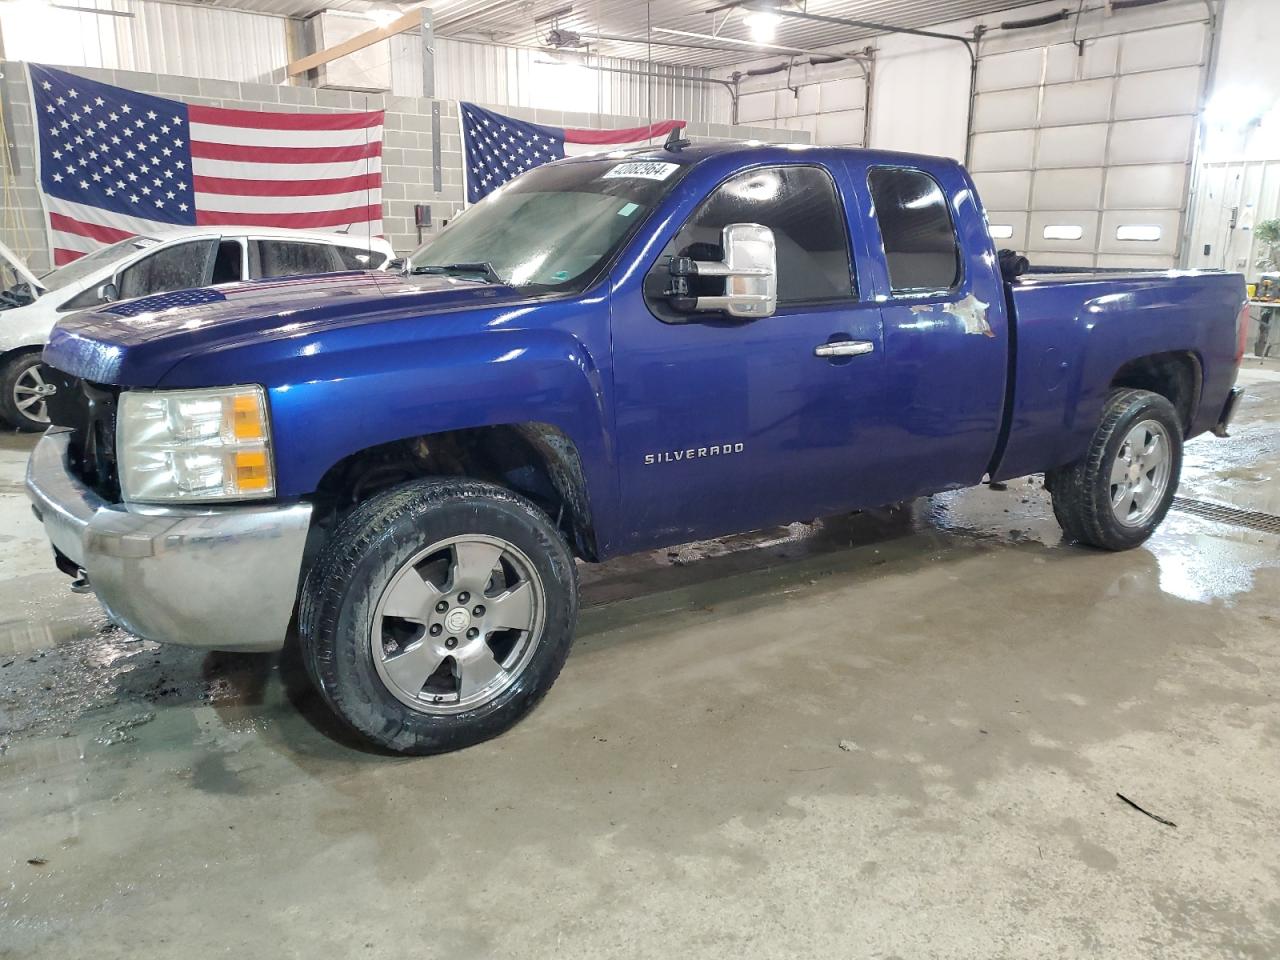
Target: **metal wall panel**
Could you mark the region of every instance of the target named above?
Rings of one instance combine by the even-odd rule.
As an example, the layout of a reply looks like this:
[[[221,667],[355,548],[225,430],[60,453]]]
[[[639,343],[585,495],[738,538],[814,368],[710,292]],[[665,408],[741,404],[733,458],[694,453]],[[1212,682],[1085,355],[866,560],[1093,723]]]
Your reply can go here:
[[[1189,266],[1233,270],[1257,276],[1255,264],[1260,252],[1254,239],[1253,226],[1264,220],[1280,217],[1280,160],[1261,160],[1217,162],[1204,165],[1197,193],[1194,234]]]
[[[620,116],[684,119],[691,122],[729,123],[732,115],[731,100],[726,88],[683,78],[706,76],[710,71],[695,67],[675,67],[630,60],[522,47],[503,46],[437,37],[435,48],[436,96],[443,99],[464,99],[488,104]],[[393,51],[392,94],[419,97],[422,89],[421,40],[415,35],[402,35]],[[658,77],[635,75],[650,72],[662,75]]]
[[[1113,265],[1126,258],[1132,264],[1175,266],[1180,256],[1189,176],[1208,44],[1206,23],[1192,19],[1179,24],[1154,26],[1087,40],[1082,49],[1071,42],[1055,42],[982,56],[970,160],[979,189],[988,197],[989,222],[1014,233],[1000,244],[1030,252],[1033,258],[1074,265]],[[1027,120],[1027,97],[1037,100],[1035,115]],[[1019,200],[1018,188],[1024,181],[1013,174],[1024,176],[1029,185]],[[1153,239],[1120,239],[1130,235],[1150,235]]]
[[[86,13],[55,7],[43,8],[37,17],[23,4],[0,4],[0,30],[3,34],[6,54],[12,60],[169,74],[178,76],[264,83],[280,82],[288,59],[283,18],[212,7],[152,2],[148,0],[87,0],[77,6],[116,10],[125,16]]]

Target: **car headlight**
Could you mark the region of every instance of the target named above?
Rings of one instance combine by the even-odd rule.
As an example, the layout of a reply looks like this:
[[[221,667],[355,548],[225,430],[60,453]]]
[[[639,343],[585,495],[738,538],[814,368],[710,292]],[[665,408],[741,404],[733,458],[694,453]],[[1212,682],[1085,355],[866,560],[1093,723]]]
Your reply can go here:
[[[126,500],[140,502],[201,501],[268,498],[276,493],[265,394],[259,385],[218,388],[162,391],[127,390],[121,393],[117,429],[118,462],[122,492]]]

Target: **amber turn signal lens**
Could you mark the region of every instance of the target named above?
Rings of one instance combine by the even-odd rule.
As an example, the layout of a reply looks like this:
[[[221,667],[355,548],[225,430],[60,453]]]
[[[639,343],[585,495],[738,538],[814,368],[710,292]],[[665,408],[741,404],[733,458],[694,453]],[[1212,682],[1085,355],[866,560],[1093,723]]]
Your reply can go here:
[[[236,485],[240,491],[258,491],[267,489],[270,483],[270,475],[266,452],[261,451],[241,451],[235,453],[234,457]]]
[[[263,421],[263,410],[255,396],[241,394],[232,397],[232,424],[234,436],[240,440],[261,440],[266,438],[266,425]]]

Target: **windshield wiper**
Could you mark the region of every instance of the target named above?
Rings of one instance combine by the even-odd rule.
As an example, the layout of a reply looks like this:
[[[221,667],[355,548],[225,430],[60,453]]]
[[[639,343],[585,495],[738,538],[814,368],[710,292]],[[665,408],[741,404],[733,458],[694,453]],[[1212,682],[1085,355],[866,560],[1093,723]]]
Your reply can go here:
[[[462,262],[440,265],[428,265],[416,266],[411,269],[410,273],[414,275],[478,275],[487,283],[502,284],[506,282],[488,260],[487,261]]]

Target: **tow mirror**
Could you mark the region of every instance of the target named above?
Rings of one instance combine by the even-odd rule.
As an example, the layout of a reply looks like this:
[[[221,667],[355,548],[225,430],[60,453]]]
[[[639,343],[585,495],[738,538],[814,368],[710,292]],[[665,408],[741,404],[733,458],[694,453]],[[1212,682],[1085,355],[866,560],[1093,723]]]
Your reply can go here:
[[[119,290],[114,282],[109,281],[101,285],[97,290],[98,297],[101,303],[108,303],[113,302],[119,299]]]
[[[770,228],[757,224],[735,223],[724,227],[722,233],[723,261],[701,261],[686,257],[673,258],[670,265],[672,285],[668,293],[673,307],[682,312],[720,311],[734,317],[751,318],[767,317],[775,313],[777,298],[777,273],[775,240]],[[724,295],[698,296],[690,292],[690,277],[724,277]]]

